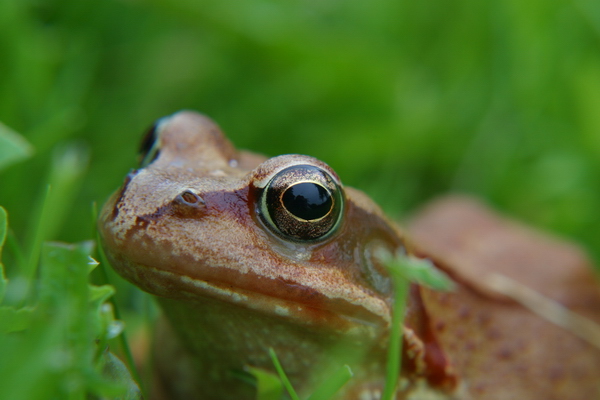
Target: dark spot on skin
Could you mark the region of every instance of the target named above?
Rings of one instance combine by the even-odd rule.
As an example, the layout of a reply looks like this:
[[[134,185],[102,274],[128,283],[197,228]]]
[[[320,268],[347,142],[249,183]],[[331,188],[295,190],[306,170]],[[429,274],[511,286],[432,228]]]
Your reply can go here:
[[[142,217],[138,216],[137,218],[136,216],[135,226],[138,228],[144,228],[148,226],[150,221]]]
[[[510,348],[506,347],[502,348],[497,352],[496,357],[503,360],[509,360],[512,358],[513,358],[514,353],[513,352]]]
[[[147,227],[151,223],[159,220],[165,216],[171,214],[171,209],[170,205],[166,205],[158,208],[154,213],[144,214],[136,217],[135,224],[136,227],[142,228]]]
[[[529,369],[530,368],[526,365],[522,363],[521,364],[517,364],[514,368],[514,371],[515,373],[524,374],[528,373]]]
[[[435,326],[435,330],[439,332],[443,332],[445,330],[446,324],[444,321],[438,321]]]
[[[473,341],[467,340],[464,345],[464,350],[468,351],[472,351],[476,349],[477,347]]]
[[[138,172],[138,170],[132,170],[125,178],[124,182],[119,192],[118,198],[113,208],[111,216],[111,220],[114,221],[117,217],[119,213],[119,211],[123,198],[128,186],[132,179]]]
[[[565,379],[566,378],[566,374],[564,368],[560,366],[557,366],[550,370],[548,377],[550,381],[556,383],[561,381]]]
[[[455,337],[461,340],[464,340],[466,336],[465,333],[464,329],[462,329],[459,327],[455,328],[454,327],[454,332],[453,332]]]
[[[491,320],[491,315],[488,313],[482,313],[477,316],[477,321],[481,326],[485,326],[490,324]]]
[[[471,387],[473,392],[482,395],[480,394],[485,394],[486,390],[486,385],[483,383],[481,383]]]
[[[488,340],[497,340],[502,338],[502,336],[499,330],[497,329],[490,329],[486,332]]]
[[[459,318],[464,319],[469,319],[471,316],[471,311],[467,306],[464,306],[460,307],[457,314],[458,314]]]
[[[284,284],[293,292],[301,295],[302,298],[306,300],[306,304],[311,306],[318,307],[323,300],[323,295],[316,290],[306,286],[304,286],[290,280],[284,279],[279,277],[275,279]]]

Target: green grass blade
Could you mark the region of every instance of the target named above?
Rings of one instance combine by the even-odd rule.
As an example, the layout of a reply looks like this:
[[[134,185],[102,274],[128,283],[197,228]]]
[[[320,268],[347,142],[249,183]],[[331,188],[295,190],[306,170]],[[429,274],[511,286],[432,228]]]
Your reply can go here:
[[[390,343],[388,349],[388,357],[386,371],[386,382],[382,400],[392,400],[395,395],[400,371],[402,346],[402,329],[409,289],[411,282],[430,287],[437,290],[451,290],[454,286],[452,281],[442,272],[436,268],[431,261],[399,253],[394,256],[382,251],[378,256],[384,263],[390,273],[394,287],[394,306],[392,310],[392,322],[390,334]]]
[[[37,207],[37,211],[34,216],[28,244],[28,258],[23,270],[23,274],[30,283],[35,274],[43,242],[55,236],[63,222],[87,168],[88,155],[86,149],[76,145],[70,145],[59,149],[55,152],[50,170],[49,184],[45,193]]]
[[[7,235],[8,227],[8,218],[6,210],[2,207],[0,205],[0,258],[1,260],[2,253],[2,249]]]
[[[6,292],[6,288],[7,282],[4,272],[4,267],[2,263],[2,251],[5,240],[7,235],[8,223],[6,210],[0,206],[0,305],[3,299]]]
[[[300,399],[290,382],[278,359],[274,349],[270,348],[269,353],[270,356],[283,385],[290,396],[292,400],[300,400]]]
[[[406,301],[408,293],[408,289],[410,284],[408,280],[396,273],[391,273],[395,290],[394,295],[394,305],[392,311],[392,317],[386,369],[386,377],[384,391],[381,398],[383,400],[392,400],[395,396],[400,372],[402,345],[402,334],[403,322],[406,306]],[[392,271],[394,267],[388,266]]]

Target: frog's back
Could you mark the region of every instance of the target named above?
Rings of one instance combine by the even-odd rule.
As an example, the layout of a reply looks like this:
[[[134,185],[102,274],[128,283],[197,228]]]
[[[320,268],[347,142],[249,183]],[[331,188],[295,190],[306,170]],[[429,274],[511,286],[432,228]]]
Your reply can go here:
[[[594,325],[600,322],[600,286],[593,275],[590,261],[577,246],[541,234],[498,216],[477,201],[462,197],[448,197],[428,205],[413,221],[411,227],[412,238],[457,279],[459,288],[455,293],[441,293],[422,288],[423,301],[435,332],[471,396],[478,399],[600,399],[600,325]]]

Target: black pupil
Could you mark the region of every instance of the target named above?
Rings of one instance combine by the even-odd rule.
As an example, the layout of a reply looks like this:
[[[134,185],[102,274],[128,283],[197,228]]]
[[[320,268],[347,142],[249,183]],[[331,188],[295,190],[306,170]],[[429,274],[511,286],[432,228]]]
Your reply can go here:
[[[307,182],[302,182],[289,187],[284,193],[282,197],[282,201],[285,208],[292,214],[298,218],[306,220],[313,220],[321,218],[329,213],[333,204],[333,200],[329,192],[322,186],[315,183]]]

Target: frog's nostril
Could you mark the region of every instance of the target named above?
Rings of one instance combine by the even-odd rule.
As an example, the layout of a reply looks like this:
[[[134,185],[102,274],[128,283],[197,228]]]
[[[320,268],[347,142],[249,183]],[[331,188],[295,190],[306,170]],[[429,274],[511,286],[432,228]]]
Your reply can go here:
[[[206,207],[204,199],[199,195],[193,191],[188,189],[182,192],[174,199],[172,203],[174,211],[177,213],[187,217],[198,216]]]
[[[204,204],[204,202],[202,198],[198,195],[197,194],[190,191],[186,191],[177,196],[181,198],[181,201],[187,205],[194,206],[200,204]]]

